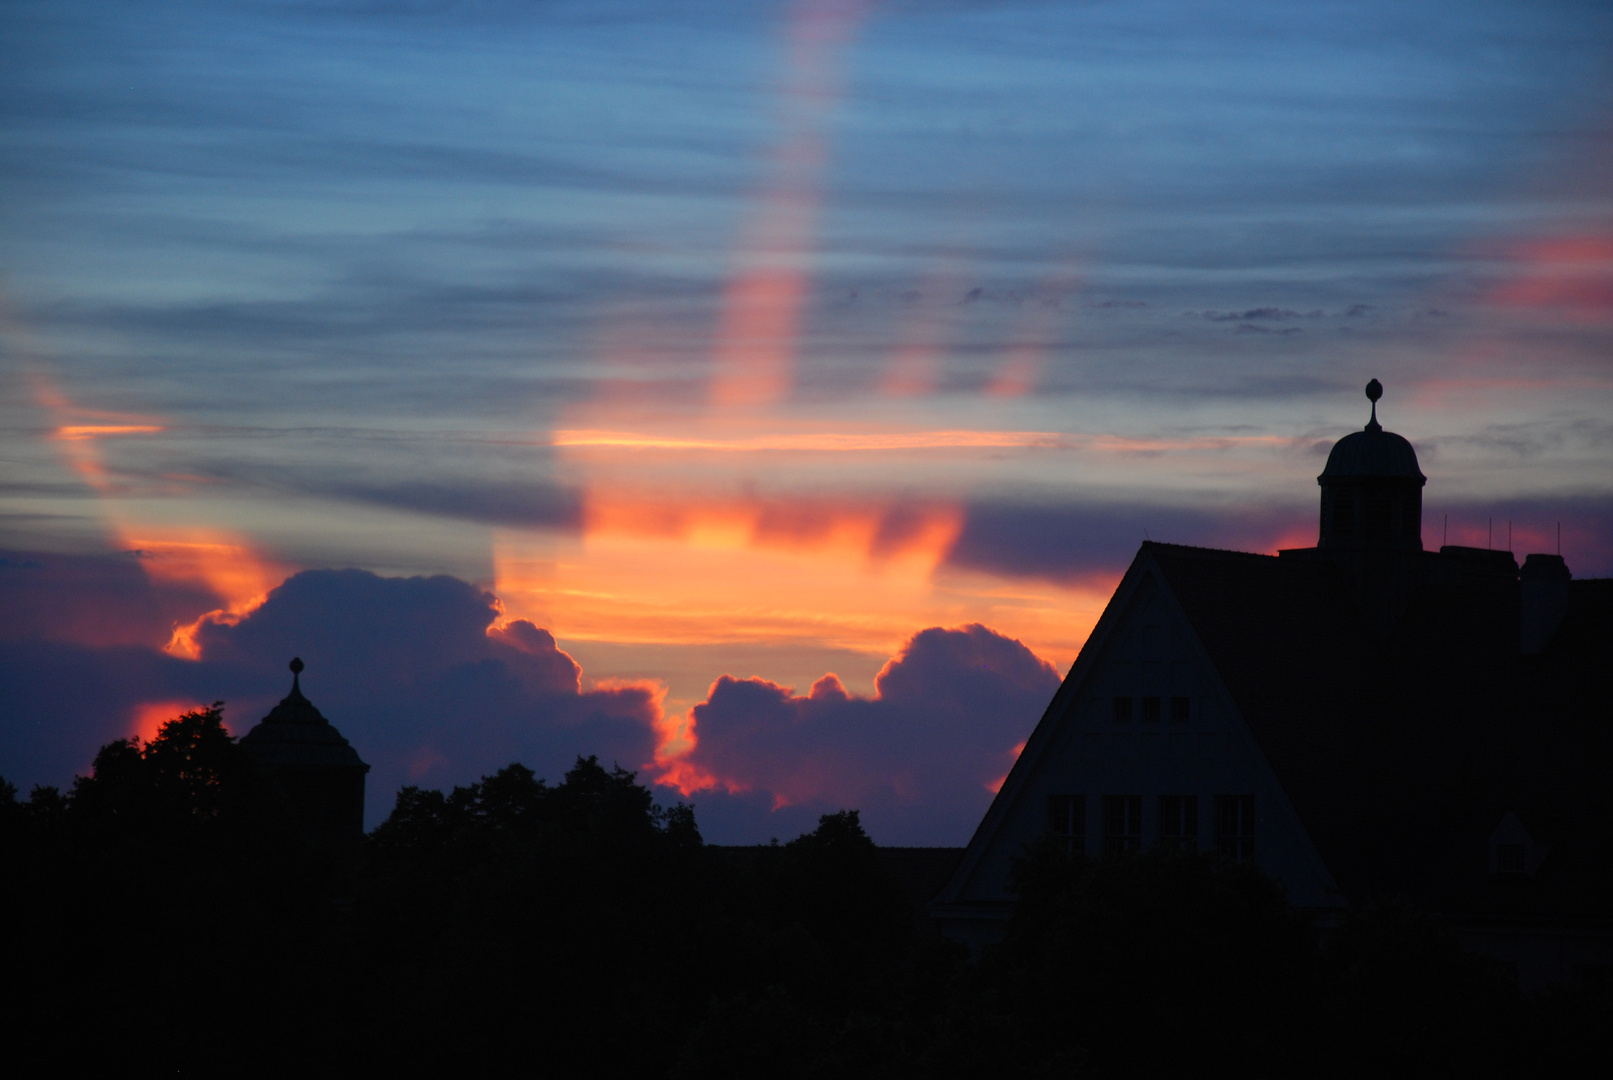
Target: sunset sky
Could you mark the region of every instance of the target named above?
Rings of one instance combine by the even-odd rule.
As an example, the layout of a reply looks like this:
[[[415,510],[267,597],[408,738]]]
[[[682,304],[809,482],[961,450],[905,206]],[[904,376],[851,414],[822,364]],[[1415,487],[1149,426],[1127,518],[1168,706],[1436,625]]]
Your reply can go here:
[[[824,811],[856,806],[879,843],[963,844],[1143,538],[1264,552],[1315,543],[1317,476],[1331,442],[1367,421],[1363,384],[1383,380],[1382,422],[1414,441],[1426,474],[1424,546],[1457,543],[1562,551],[1576,577],[1613,575],[1613,8],[1597,3],[700,2],[34,3],[12,0],[0,21],[0,777],[66,786],[104,743],[216,698],[240,735],[286,692],[293,653],[307,661],[303,688],[371,764],[367,825],[383,819],[400,784],[462,784],[517,759],[555,780],[579,752],[638,771],[663,801],[692,800],[708,841],[791,838]]]

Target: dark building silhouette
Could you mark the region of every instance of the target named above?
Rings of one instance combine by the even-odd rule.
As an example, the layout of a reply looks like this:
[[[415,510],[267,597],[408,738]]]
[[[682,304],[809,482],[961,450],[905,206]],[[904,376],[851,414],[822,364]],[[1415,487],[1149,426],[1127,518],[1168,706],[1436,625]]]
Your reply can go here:
[[[240,740],[240,745],[271,779],[294,813],[309,831],[320,838],[338,842],[354,842],[362,837],[366,772],[370,769],[354,749],[300,691],[300,672],[305,668],[299,657],[290,662],[294,682],[289,694]]]
[[[1074,850],[1098,856],[1161,845],[1252,861],[1285,882],[1292,901],[1328,921],[1351,901],[1398,896],[1443,917],[1468,944],[1516,964],[1526,987],[1557,982],[1613,964],[1613,580],[1574,581],[1559,555],[1529,554],[1520,570],[1512,553],[1455,546],[1421,549],[1422,476],[1412,444],[1377,424],[1377,380],[1372,381],[1373,420],[1335,445],[1322,474],[1319,544],[1270,556],[1145,542],[931,910],[950,937],[979,942],[1000,936],[1011,907],[1008,868],[1027,843],[1051,831]]]

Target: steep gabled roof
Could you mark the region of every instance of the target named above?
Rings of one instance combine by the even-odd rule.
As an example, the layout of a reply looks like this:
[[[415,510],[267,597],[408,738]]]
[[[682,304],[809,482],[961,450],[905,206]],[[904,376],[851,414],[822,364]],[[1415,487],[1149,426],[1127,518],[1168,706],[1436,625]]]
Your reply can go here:
[[[1392,633],[1379,633],[1361,616],[1339,566],[1329,559],[1279,557],[1145,542],[981,825],[943,899],[955,899],[1064,711],[1064,704],[1090,669],[1126,599],[1153,567],[1186,618],[1336,882],[1352,897],[1403,895],[1426,908],[1460,917],[1603,918],[1613,900],[1613,581],[1573,581],[1569,613],[1544,656],[1526,657],[1519,652],[1519,588],[1515,580],[1439,580],[1433,553],[1422,556],[1427,574]],[[1510,811],[1549,852],[1538,872],[1525,878],[1490,873],[1488,838]]]
[[[1154,544],[1147,546],[1331,872],[1350,896],[1401,894],[1430,909],[1459,914],[1600,915],[1613,890],[1613,637],[1613,582],[1574,582],[1569,615],[1543,657],[1523,657],[1519,651],[1519,587],[1509,580],[1440,581],[1431,568],[1391,633],[1380,636],[1358,615],[1341,573],[1325,560],[1279,558]],[[1525,880],[1491,875],[1487,847],[1491,833],[1510,810],[1551,850],[1539,873]]]
[[[1364,681],[1370,678],[1371,634],[1350,602],[1342,577],[1330,563],[1287,560],[1272,556],[1161,544],[1144,544],[1152,558],[1333,875],[1348,890],[1348,860],[1340,858],[1354,827],[1349,807],[1358,784],[1358,755],[1351,736],[1363,707]]]

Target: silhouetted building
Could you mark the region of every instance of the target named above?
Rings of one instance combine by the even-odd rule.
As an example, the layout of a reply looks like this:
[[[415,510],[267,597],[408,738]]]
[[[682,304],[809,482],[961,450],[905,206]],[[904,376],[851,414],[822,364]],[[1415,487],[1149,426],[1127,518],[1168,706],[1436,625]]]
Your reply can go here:
[[[300,674],[304,667],[299,657],[289,663],[294,677],[290,693],[239,741],[241,746],[271,778],[293,812],[310,832],[325,839],[343,842],[357,841],[363,834],[365,776],[369,769],[354,749],[300,691]]]
[[[1558,555],[1528,554],[1521,572],[1511,552],[1446,546],[1436,553],[1421,550],[1421,473],[1411,444],[1376,423],[1377,380],[1372,381],[1373,421],[1336,443],[1323,472],[1319,544],[1270,556],[1145,542],[930,911],[950,937],[981,943],[1000,935],[1010,912],[1009,863],[1028,843],[1051,831],[1072,850],[1098,856],[1162,845],[1254,862],[1286,883],[1292,901],[1328,920],[1351,899],[1401,897],[1444,918],[1469,945],[1515,963],[1525,986],[1542,986],[1613,961],[1613,580],[1574,581]]]

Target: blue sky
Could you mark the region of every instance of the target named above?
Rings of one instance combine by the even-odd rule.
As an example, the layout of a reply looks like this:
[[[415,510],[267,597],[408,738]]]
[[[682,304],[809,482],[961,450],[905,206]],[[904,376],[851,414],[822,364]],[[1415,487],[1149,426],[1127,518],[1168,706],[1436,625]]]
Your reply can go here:
[[[1384,380],[1383,420],[1415,442],[1429,478],[1424,540],[1545,548],[1559,523],[1576,575],[1613,572],[1613,204],[1609,187],[1612,11],[1595,4],[796,3],[9,4],[0,27],[0,534],[12,648],[133,649],[154,674],[107,686],[71,720],[17,714],[8,725],[77,724],[60,754],[0,741],[7,778],[65,783],[95,740],[125,733],[149,707],[229,694],[242,724],[280,693],[282,658],[260,657],[257,676],[208,667],[206,627],[247,627],[275,588],[299,573],[351,568],[389,579],[445,574],[497,598],[495,628],[527,619],[582,666],[578,694],[648,686],[650,739],[622,743],[625,764],[671,778],[699,736],[693,710],[722,675],[805,689],[832,670],[853,696],[878,701],[875,676],[930,628],[981,624],[1063,671],[1141,537],[1263,551],[1312,542],[1320,455],[1366,416],[1361,385]],[[351,714],[376,759],[372,822],[401,779],[464,783],[506,752],[556,776],[571,752],[603,752],[531,702],[511,709],[508,735],[470,743]],[[734,751],[708,787],[688,786],[730,838],[757,837],[839,800],[860,800],[900,838],[925,840],[900,792],[788,783]],[[1002,763],[964,743],[985,776],[923,796],[967,821]],[[73,651],[56,675],[9,673],[36,701],[94,657]],[[332,655],[325,670],[379,700],[402,692]],[[132,606],[92,633],[85,615],[114,578]],[[1007,754],[1034,714],[989,728]]]

